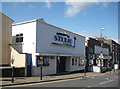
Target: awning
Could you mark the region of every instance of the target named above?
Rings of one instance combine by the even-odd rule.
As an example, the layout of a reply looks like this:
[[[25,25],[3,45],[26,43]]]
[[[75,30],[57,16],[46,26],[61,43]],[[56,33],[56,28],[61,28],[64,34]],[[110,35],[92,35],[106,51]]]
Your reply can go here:
[[[85,58],[85,55],[81,54],[62,54],[58,53],[54,54],[46,53],[36,53],[36,55],[43,56],[75,56]]]

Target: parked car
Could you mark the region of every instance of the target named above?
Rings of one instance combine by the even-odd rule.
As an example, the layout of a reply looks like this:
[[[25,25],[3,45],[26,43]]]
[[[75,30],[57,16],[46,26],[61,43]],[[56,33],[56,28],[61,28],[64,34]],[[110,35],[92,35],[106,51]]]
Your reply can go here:
[[[103,67],[107,70],[109,68],[107,67]]]

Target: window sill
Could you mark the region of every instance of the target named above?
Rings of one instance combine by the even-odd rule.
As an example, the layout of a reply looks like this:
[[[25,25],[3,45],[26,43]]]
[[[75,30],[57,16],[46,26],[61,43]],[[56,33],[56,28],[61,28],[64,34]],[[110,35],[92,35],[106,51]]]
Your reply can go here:
[[[12,45],[23,45],[25,43],[23,43],[17,42],[19,43],[15,43]]]

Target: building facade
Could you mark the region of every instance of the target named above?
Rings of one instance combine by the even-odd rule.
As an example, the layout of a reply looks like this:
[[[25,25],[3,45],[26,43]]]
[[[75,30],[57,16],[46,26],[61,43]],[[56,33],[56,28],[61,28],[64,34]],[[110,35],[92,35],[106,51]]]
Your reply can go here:
[[[1,26],[0,31],[0,41],[1,45],[0,43],[0,49],[3,49],[1,50],[0,51],[0,61],[1,59],[0,65],[5,66],[9,66],[10,64],[10,48],[9,44],[13,43],[12,42],[12,26],[13,20],[11,19],[7,16],[0,12],[0,26],[1,24],[0,28]]]
[[[32,54],[32,75],[35,76],[40,75],[40,67],[43,66],[43,75],[46,75],[59,73],[67,71],[76,71],[84,69],[85,50],[85,37],[75,33],[65,30],[55,26],[49,24],[44,21],[44,19],[36,19],[38,20],[33,20],[31,21],[14,24],[12,30],[13,41],[13,45],[19,52],[23,53],[27,53]]]
[[[111,48],[110,53],[112,57],[112,60],[114,64],[118,63],[120,60],[120,44],[117,43],[113,40],[104,40],[105,43],[110,45],[110,50]]]
[[[110,46],[108,44],[102,43],[102,42],[97,40],[93,38],[92,38],[88,37],[90,38],[86,41],[87,46],[86,44],[86,58],[88,62],[87,61],[88,65],[88,71],[94,71],[93,68],[94,66],[98,66],[102,65],[104,67],[108,65],[108,64],[112,62],[110,54]]]

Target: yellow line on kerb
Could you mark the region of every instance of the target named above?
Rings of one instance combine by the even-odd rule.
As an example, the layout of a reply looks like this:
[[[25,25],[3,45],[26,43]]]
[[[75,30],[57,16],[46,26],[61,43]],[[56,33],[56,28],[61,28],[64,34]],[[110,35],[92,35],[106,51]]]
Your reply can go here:
[[[74,79],[69,79],[63,80],[51,81],[47,82],[35,83],[30,84],[18,85],[9,86],[5,86],[2,88],[13,87],[21,87],[26,86],[39,85],[43,84],[54,83],[67,81],[73,80],[82,79],[84,78],[76,78]]]
[[[52,81],[46,82],[36,83],[26,84],[22,85],[18,85],[6,86],[5,86],[1,88],[14,87],[21,87],[26,86],[39,85],[43,84],[54,83],[67,81],[73,80],[84,79],[82,78],[76,78],[72,79],[68,79],[62,80]],[[97,76],[104,75],[106,74],[102,74],[98,75],[94,75],[92,76]],[[93,77],[91,76],[85,76],[88,77]]]

